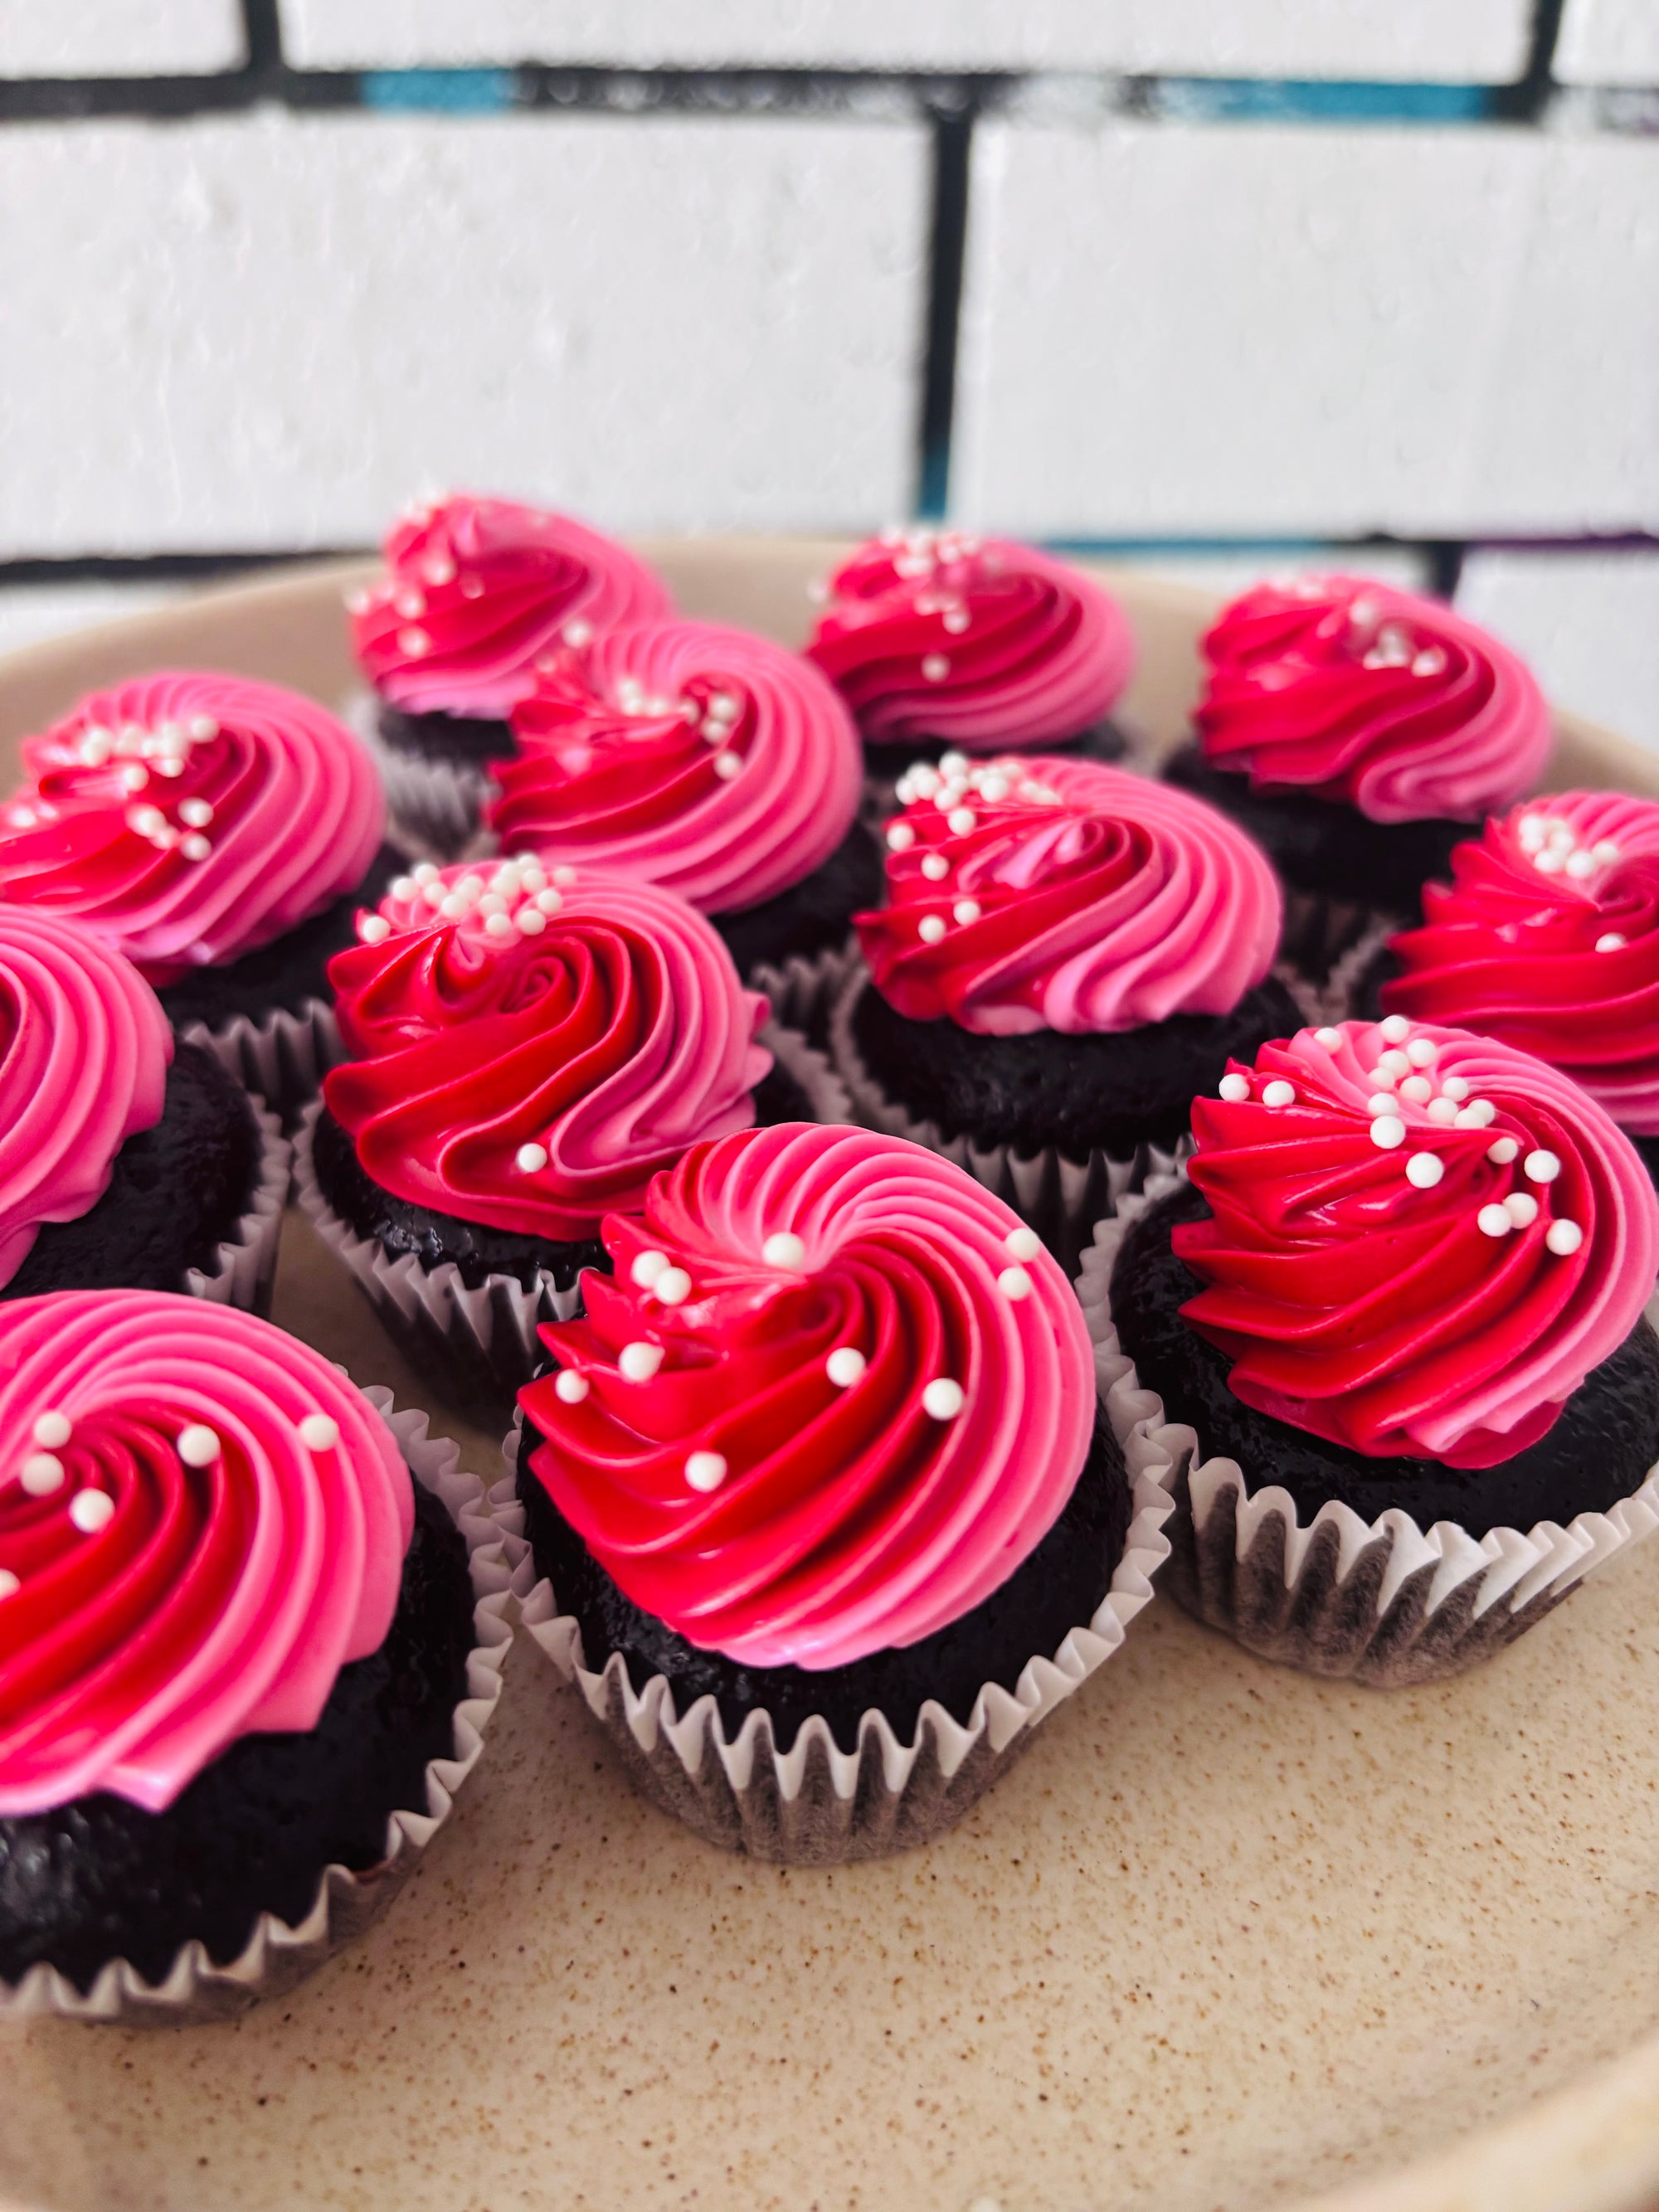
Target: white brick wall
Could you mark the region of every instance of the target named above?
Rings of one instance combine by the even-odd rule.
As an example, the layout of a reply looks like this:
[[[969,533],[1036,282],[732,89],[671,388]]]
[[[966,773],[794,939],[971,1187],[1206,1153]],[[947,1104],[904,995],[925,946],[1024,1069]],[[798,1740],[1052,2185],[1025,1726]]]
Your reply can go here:
[[[841,530],[905,511],[911,495],[927,199],[923,133],[907,125],[538,116],[476,121],[272,114],[164,128],[128,123],[0,129],[0,284],[6,367],[0,386],[0,555],[307,547],[368,541],[422,483],[450,481],[559,500],[617,528],[817,526]]]
[[[210,72],[238,67],[246,59],[242,11],[236,0],[0,0],[0,76],[88,76]]]
[[[283,0],[283,33],[289,57],[304,66],[375,67],[521,62],[706,67],[747,65],[1074,69],[1509,82],[1524,69],[1528,43],[1528,0]]]
[[[1035,533],[1507,534],[1659,524],[1659,410],[1653,403],[1659,340],[1659,142],[1506,130],[1155,125],[1121,121],[1076,128],[1012,119],[977,133],[953,488],[962,516]]]
[[[1474,618],[1491,625],[1528,657],[1553,699],[1659,751],[1659,551],[1491,551],[1472,553],[1465,562],[1457,602]]]
[[[1640,86],[1659,85],[1659,6],[1655,0],[1567,0],[1557,46],[1554,75],[1565,83]]]

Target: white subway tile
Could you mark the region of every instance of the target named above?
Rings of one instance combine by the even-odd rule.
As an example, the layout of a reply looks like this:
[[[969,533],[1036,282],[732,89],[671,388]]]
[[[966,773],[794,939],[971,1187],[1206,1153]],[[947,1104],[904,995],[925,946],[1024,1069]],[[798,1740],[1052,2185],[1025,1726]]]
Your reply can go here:
[[[1567,0],[1555,51],[1553,74],[1561,82],[1613,86],[1659,86],[1659,8],[1655,0]]]
[[[1155,125],[1118,120],[1082,128],[1010,119],[976,133],[952,500],[963,518],[1042,535],[1480,535],[1639,527],[1659,514],[1659,411],[1652,405],[1652,364],[1659,356],[1659,143],[1508,130]]]
[[[99,624],[150,611],[187,595],[191,586],[179,581],[99,581],[0,585],[0,653],[9,653],[47,640]]]
[[[1659,550],[1472,551],[1466,559],[1457,597],[1460,608],[1506,638],[1528,659],[1553,700],[1659,752]]]
[[[1528,42],[1528,0],[1399,0],[1391,7],[1332,0],[282,0],[284,37],[289,59],[313,67],[396,67],[533,62],[647,67],[815,66],[1105,70],[1409,80],[1510,82],[1524,69]]]
[[[0,131],[0,296],[7,301],[7,357],[0,398],[0,555],[362,544],[421,484],[457,483],[561,501],[616,528],[860,528],[904,511],[911,494],[927,201],[925,133],[911,125],[538,116],[481,120],[270,115],[157,129],[129,123]]]
[[[1177,548],[1138,549],[1103,556],[1133,568],[1137,572],[1205,591],[1221,599],[1231,599],[1265,580],[1333,573],[1359,574],[1409,590],[1428,591],[1431,574],[1429,556],[1419,548],[1401,545],[1333,546],[1188,551]]]
[[[213,72],[239,67],[247,58],[242,10],[233,0],[0,0],[0,77],[86,77]]]

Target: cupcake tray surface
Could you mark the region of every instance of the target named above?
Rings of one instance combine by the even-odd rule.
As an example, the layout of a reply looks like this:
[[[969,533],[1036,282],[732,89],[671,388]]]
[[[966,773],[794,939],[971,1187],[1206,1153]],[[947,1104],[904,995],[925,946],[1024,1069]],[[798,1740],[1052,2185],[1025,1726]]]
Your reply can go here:
[[[416,2208],[878,2207],[898,2212],[1200,2212],[1320,2202],[1366,2212],[1598,2212],[1659,2198],[1659,1541],[1620,1559],[1491,1666],[1446,1686],[1384,1695],[1312,1680],[1255,1661],[1159,1600],[1137,1620],[1125,1650],[1044,1723],[1026,1757],[955,1832],[921,1852],[846,1869],[783,1869],[722,1855],[635,1796],[579,1704],[521,1638],[480,1770],[389,1916],[303,1986],[229,2026],[143,2032],[46,2023],[0,2033],[0,2208]],[[339,594],[358,571],[337,566],[289,574],[40,647],[0,664],[0,736],[8,744],[94,684],[156,665],[209,664],[290,683],[337,703],[353,685]],[[744,623],[795,643],[811,618],[805,588],[836,550],[825,543],[719,541],[647,545],[688,612]],[[289,1215],[275,1317],[405,1403],[423,1392],[301,1218]],[[1179,587],[1111,573],[1138,628],[1143,657],[1127,714],[1154,748],[1183,727],[1208,601]],[[1565,717],[1552,781],[1616,784],[1659,796],[1659,762]],[[433,1410],[471,1468],[493,1480],[498,1441]]]

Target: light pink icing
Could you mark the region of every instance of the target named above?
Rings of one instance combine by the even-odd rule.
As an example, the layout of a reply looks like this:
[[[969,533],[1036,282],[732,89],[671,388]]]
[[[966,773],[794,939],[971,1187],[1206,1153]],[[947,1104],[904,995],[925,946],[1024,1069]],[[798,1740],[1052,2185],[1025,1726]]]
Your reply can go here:
[[[1212,672],[1195,719],[1208,764],[1247,772],[1254,787],[1304,789],[1352,804],[1372,820],[1388,823],[1430,817],[1473,820],[1504,807],[1533,787],[1543,771],[1552,738],[1550,714],[1533,675],[1510,648],[1441,603],[1369,580],[1336,574],[1257,586],[1231,604],[1203,641]]]
[[[162,1113],[167,1070],[174,1050],[172,1030],[155,994],[129,963],[76,923],[24,909],[0,907],[0,1287],[10,1281],[28,1255],[41,1224],[79,1218],[107,1188],[113,1157],[130,1135],[154,1126]]]
[[[626,1594],[692,1642],[749,1665],[828,1668],[918,1641],[964,1616],[1006,1581],[1054,1524],[1082,1471],[1095,1415],[1093,1358],[1080,1308],[1060,1267],[1006,1206],[959,1168],[921,1146],[859,1129],[793,1123],[753,1131],[697,1148],[649,1188],[643,1218],[605,1224],[615,1275],[585,1274],[586,1319],[543,1330],[556,1360],[589,1385],[578,1404],[566,1404],[553,1377],[528,1386],[525,1407],[547,1440],[531,1463],[557,1505]],[[660,1364],[641,1381],[619,1364],[628,1344],[659,1349]],[[929,1410],[929,1384],[957,1384],[959,1408]],[[833,1356],[861,1354],[860,1371],[830,1375]]]
[[[222,964],[279,937],[360,883],[381,841],[386,806],[374,767],[362,744],[315,702],[276,686],[208,672],[171,672],[137,678],[83,699],[67,719],[22,746],[27,781],[0,810],[0,901],[77,918],[159,986],[201,966]]]
[[[672,605],[663,582],[626,548],[568,516],[499,499],[457,495],[431,505],[417,505],[392,529],[385,544],[385,580],[354,598],[349,607],[355,646],[370,681],[395,706],[414,714],[441,710],[477,718],[499,719],[532,687],[536,660],[614,626],[665,617]]]
[[[502,791],[489,817],[507,850],[534,849],[554,860],[582,860],[664,884],[711,914],[746,908],[775,895],[817,868],[845,838],[856,813],[862,778],[862,753],[850,714],[827,679],[801,657],[745,631],[694,623],[668,623],[614,631],[558,662],[511,715],[519,756],[494,768]]]
[[[317,1724],[342,1666],[378,1649],[390,1629],[415,1514],[410,1479],[390,1431],[335,1365],[297,1340],[238,1310],[177,1295],[118,1291],[60,1293],[0,1305],[0,1815],[38,1813],[101,1790],[160,1811],[237,1738],[257,1732],[306,1731]],[[186,1465],[190,1429],[207,1428],[221,1448],[207,1466]],[[307,1444],[300,1424],[319,1415],[336,1426],[337,1442]]]
[[[1182,1013],[1226,1013],[1270,970],[1282,927],[1282,895],[1267,859],[1230,819],[1182,791],[1105,764],[1074,757],[1009,756],[983,766],[916,766],[899,783],[905,810],[886,825],[890,904],[855,921],[875,983],[898,1012],[918,1020],[948,1017],[980,1034],[1122,1030]]]
[[[1027,545],[954,531],[891,532],[861,546],[830,580],[828,605],[806,650],[845,694],[866,737],[884,742],[933,736],[976,751],[1033,746],[1079,736],[1100,723],[1127,682],[1134,663],[1133,636],[1121,608],[1101,586],[1077,568]]]

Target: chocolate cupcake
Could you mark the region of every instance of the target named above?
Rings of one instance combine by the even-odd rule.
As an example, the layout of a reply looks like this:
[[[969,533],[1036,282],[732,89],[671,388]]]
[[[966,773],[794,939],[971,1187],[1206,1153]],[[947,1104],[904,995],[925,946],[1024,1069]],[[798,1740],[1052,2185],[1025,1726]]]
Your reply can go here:
[[[862,781],[859,736],[834,687],[810,663],[763,638],[737,629],[677,621],[616,630],[559,660],[511,714],[517,752],[495,769],[501,794],[485,811],[503,848],[636,877],[672,889],[711,917],[744,977],[781,994],[793,963],[796,1013],[815,963],[845,948],[854,912],[879,901],[884,882],[881,851],[872,831],[856,819]]]
[[[1126,615],[1103,586],[1073,567],[1027,545],[955,532],[892,532],[860,547],[828,580],[825,605],[806,651],[845,695],[864,735],[866,764],[879,811],[884,811],[894,780],[915,759],[936,762],[946,750],[985,755],[1030,749],[1115,760],[1126,742],[1109,714],[1133,671],[1134,644]]]
[[[580,1269],[605,1264],[599,1224],[610,1211],[638,1206],[651,1176],[695,1142],[769,1118],[810,1116],[845,1104],[821,1060],[782,1032],[759,1041],[767,1001],[744,988],[711,924],[672,891],[568,866],[550,876],[533,860],[480,872],[424,865],[359,923],[362,942],[331,965],[348,1063],[332,1071],[299,1137],[300,1201],[435,1389],[496,1419],[541,1358],[536,1326],[575,1311]]]
[[[493,763],[513,755],[510,709],[532,688],[538,661],[621,623],[658,620],[671,612],[670,595],[659,578],[625,548],[567,516],[502,500],[458,495],[410,508],[385,540],[386,578],[348,601],[354,647],[374,691],[374,713],[394,823],[410,847],[447,859],[459,852],[476,831]]]
[[[278,1128],[209,1053],[175,1040],[155,995],[129,963],[79,924],[29,909],[0,906],[0,1299],[26,1298],[57,1290],[126,1287],[177,1291],[264,1310],[269,1305],[290,1154]]]
[[[641,1215],[605,1224],[615,1274],[589,1280],[586,1317],[542,1332],[557,1370],[527,1386],[506,1526],[528,1553],[514,1577],[532,1634],[580,1684],[642,1789],[709,1840],[771,1859],[823,1863],[878,1856],[929,1838],[957,1820],[1026,1744],[1036,1722],[1116,1648],[1162,1555],[1160,1492],[1133,1482],[1123,1455],[1136,1408],[1098,1402],[1093,1352],[1077,1301],[1058,1266],[1006,1206],[936,1154],[858,1129],[794,1125],[745,1133],[696,1147],[649,1186]]]
[[[230,1073],[282,1113],[311,1097],[336,1045],[326,1004],[328,957],[350,942],[356,903],[377,899],[401,863],[381,840],[386,809],[374,765],[362,744],[314,702],[281,688],[215,672],[151,674],[90,696],[45,735],[23,741],[26,781],[0,809],[0,904],[76,919],[134,964],[155,990],[180,1036],[210,1048]]]
[[[1470,1029],[1551,1062],[1584,1089],[1630,1136],[1651,1175],[1659,1180],[1659,804],[1616,793],[1580,792],[1547,797],[1488,822],[1480,837],[1454,848],[1449,883],[1425,885],[1424,927],[1395,936],[1358,981],[1365,1005],[1393,1015]]]
[[[1176,1497],[1170,1588],[1188,1608],[1267,1658],[1376,1684],[1413,1683],[1462,1670],[1524,1633],[1596,1564],[1659,1526],[1659,1340],[1643,1315],[1659,1263],[1659,1201],[1630,1143],[1598,1105],[1556,1070],[1504,1044],[1437,1025],[1346,1024],[1273,1044],[1224,1078],[1220,1097],[1195,1100],[1190,1181],[1101,1227],[1081,1285],[1086,1306],[1103,1302],[1139,1383],[1161,1397]]]
[[[1197,737],[1167,763],[1167,777],[1232,814],[1267,852],[1291,893],[1286,943],[1292,957],[1317,979],[1368,930],[1415,920],[1422,884],[1445,872],[1453,845],[1537,783],[1552,743],[1549,709],[1527,666],[1497,639],[1437,602],[1364,579],[1337,575],[1256,586],[1228,606],[1202,642],[1210,672],[1195,720]]]
[[[945,1150],[1015,1205],[1068,1261],[1112,1198],[1185,1146],[1192,1096],[1216,1083],[1231,1059],[1300,1026],[1297,1003],[1272,970],[1280,931],[1281,894],[1266,859],[1231,821],[1198,800],[1122,769],[1078,758],[1009,756],[978,768],[913,768],[903,781],[908,804],[887,829],[890,903],[857,918],[865,962],[848,979],[831,1018],[831,1057],[864,1121]]]
[[[480,1547],[490,1536],[475,1480],[455,1474],[456,1448],[428,1442],[423,1414],[390,1418],[320,1354],[264,1323],[231,1310],[161,1294],[66,1292],[0,1307],[0,2015],[200,2017],[236,2009],[290,1983],[374,1917],[402,1881],[479,1753],[481,1728],[497,1697],[505,1624],[478,1607],[457,1511]]]

